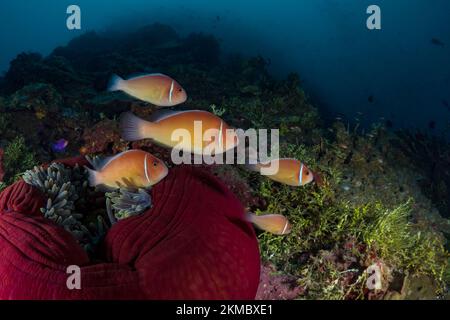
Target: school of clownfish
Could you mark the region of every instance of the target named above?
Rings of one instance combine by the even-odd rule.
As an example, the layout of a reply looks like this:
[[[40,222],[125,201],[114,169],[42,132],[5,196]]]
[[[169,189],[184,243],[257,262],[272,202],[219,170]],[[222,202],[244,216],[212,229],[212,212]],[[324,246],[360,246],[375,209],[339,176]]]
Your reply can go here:
[[[190,110],[188,111],[169,111],[148,121],[141,119],[130,112],[122,114],[120,120],[121,137],[127,141],[134,141],[149,139],[158,144],[170,148],[180,148],[185,152],[189,152],[193,154],[204,154],[205,148],[209,145],[208,141],[195,141],[196,137],[180,145],[171,139],[174,130],[183,129],[194,133],[194,122],[198,121],[202,123],[203,134],[206,130],[214,129],[219,131],[219,138],[214,140],[214,151],[219,154],[236,147],[239,142],[237,135],[221,118],[209,112],[200,110]],[[89,173],[89,182],[92,187],[103,187],[109,189],[115,189],[125,186],[131,188],[149,188],[163,179],[168,173],[168,168],[162,160],[147,152],[140,150],[128,150],[106,159],[92,169],[86,168]],[[122,91],[133,97],[160,107],[171,107],[184,103],[187,99],[187,93],[179,83],[170,77],[162,74],[146,74],[125,80],[116,75],[111,78],[108,91]],[[275,181],[292,186],[302,186],[314,181],[314,175],[311,170],[299,160],[288,158],[284,158],[247,166],[248,169],[259,172],[263,167],[272,165],[275,160],[278,168],[277,172],[266,176]],[[282,215],[276,214],[257,215],[247,212],[246,219],[260,229],[278,235],[286,235],[292,230],[287,218]]]

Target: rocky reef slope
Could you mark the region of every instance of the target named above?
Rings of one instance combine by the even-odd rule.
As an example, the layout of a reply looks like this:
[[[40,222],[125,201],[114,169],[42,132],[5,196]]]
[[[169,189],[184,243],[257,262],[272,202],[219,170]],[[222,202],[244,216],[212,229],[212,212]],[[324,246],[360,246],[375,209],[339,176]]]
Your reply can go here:
[[[182,38],[169,26],[154,24],[128,34],[107,34],[87,33],[56,49],[47,58],[35,53],[22,53],[13,60],[8,71],[0,81],[0,179],[2,188],[16,180],[26,170],[37,164],[57,158],[88,154],[113,154],[131,147],[138,147],[151,152],[171,163],[168,152],[148,141],[128,143],[120,139],[117,118],[121,112],[131,110],[144,117],[152,113],[156,108],[120,93],[108,93],[105,89],[112,73],[124,76],[139,72],[160,72],[169,74],[182,84],[190,96],[183,108],[208,110],[217,113],[233,126],[241,128],[279,128],[282,142],[281,156],[299,158],[322,176],[322,184],[296,188],[279,185],[237,166],[220,166],[204,167],[223,179],[251,212],[272,212],[286,215],[293,224],[293,232],[284,238],[263,233],[259,234],[262,257],[265,263],[258,298],[281,299],[389,299],[446,297],[449,280],[447,237],[449,233],[450,191],[450,147],[447,142],[416,132],[393,132],[382,124],[376,124],[369,130],[360,128],[357,120],[349,121],[342,119],[326,122],[301,87],[299,76],[293,73],[283,80],[276,80],[267,71],[267,61],[262,57],[222,56],[218,41],[212,36],[198,33]],[[368,288],[368,268],[377,266],[381,273],[381,285],[377,290]],[[62,138],[70,142],[63,152],[55,151],[51,144]]]

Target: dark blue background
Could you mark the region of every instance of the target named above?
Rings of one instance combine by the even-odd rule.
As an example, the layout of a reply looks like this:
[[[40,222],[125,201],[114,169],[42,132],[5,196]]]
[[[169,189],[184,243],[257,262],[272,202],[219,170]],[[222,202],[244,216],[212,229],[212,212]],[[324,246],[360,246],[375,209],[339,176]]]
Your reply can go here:
[[[47,54],[56,46],[66,43],[71,38],[89,30],[105,30],[111,28],[124,30],[159,21],[169,24],[183,35],[193,31],[211,32],[219,36],[224,51],[236,51],[248,54],[260,54],[271,60],[270,70],[278,77],[292,71],[299,72],[307,92],[330,117],[342,112],[350,119],[357,117],[366,122],[376,121],[381,117],[391,120],[395,126],[413,126],[428,128],[429,121],[436,120],[438,130],[444,130],[449,124],[450,112],[445,106],[444,100],[450,103],[450,0],[319,0],[225,0],[221,1],[201,0],[186,1],[182,0],[117,0],[113,1],[101,0],[17,0],[0,2],[0,72],[7,70],[9,62],[20,51],[35,51]],[[66,27],[66,7],[71,4],[80,5],[82,12],[82,31],[68,31]],[[382,31],[369,31],[366,27],[366,8],[372,4],[380,5],[382,12]],[[431,38],[438,38],[445,46],[432,45]],[[374,102],[367,101],[372,94]]]

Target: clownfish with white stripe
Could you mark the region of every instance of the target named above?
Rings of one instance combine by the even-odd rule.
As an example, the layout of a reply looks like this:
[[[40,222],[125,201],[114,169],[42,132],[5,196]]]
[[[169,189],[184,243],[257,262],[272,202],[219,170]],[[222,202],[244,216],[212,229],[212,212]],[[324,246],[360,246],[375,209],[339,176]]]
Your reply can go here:
[[[268,168],[273,167],[278,168],[275,173],[271,174],[264,175],[272,180],[288,185],[293,186],[301,186],[311,183],[315,178],[313,172],[304,164],[300,161],[295,159],[289,158],[283,158],[281,159],[276,159],[271,161],[247,166],[250,170],[262,173],[262,168]]]
[[[151,154],[140,150],[128,150],[110,158],[104,159],[102,163],[97,164],[94,170],[86,167],[89,173],[89,183],[91,187],[103,187],[106,189],[115,189],[123,187],[136,189],[141,188],[148,188],[162,180],[168,173],[168,169],[164,162]]]
[[[153,74],[148,74],[130,78],[126,80],[116,75],[113,75],[108,88],[109,91],[122,91],[134,97],[160,107],[169,107],[184,103],[187,99],[187,93],[178,82],[166,75],[158,73]]]
[[[166,147],[191,153],[202,155],[221,154],[236,147],[239,143],[239,139],[236,130],[227,125],[221,118],[209,112],[201,110],[177,111],[170,111],[164,110],[156,113],[153,117],[152,121],[147,121],[140,118],[129,112],[122,114],[120,119],[121,137],[127,141],[136,141],[144,139],[151,139],[155,142]]]
[[[252,213],[246,213],[245,219],[252,223],[259,229],[263,231],[271,233],[277,235],[288,235],[291,231],[291,225],[286,217],[282,215],[278,214],[274,214],[256,215]]]

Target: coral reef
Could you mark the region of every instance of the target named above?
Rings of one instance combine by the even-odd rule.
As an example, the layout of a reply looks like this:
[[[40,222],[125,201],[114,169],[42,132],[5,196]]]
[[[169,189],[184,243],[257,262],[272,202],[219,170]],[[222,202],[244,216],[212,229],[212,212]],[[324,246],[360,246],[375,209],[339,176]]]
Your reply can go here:
[[[385,299],[396,300],[431,300],[435,299],[435,289],[437,285],[434,280],[430,277],[422,275],[417,276],[411,275],[407,275],[404,280],[403,285],[398,292],[394,291],[390,293],[390,295],[385,296]]]
[[[84,145],[82,150],[84,154],[112,153],[114,154],[126,149],[127,144],[121,140],[117,122],[109,119],[104,119],[96,124],[90,128],[86,128],[83,134]]]
[[[414,180],[414,169],[402,164],[399,152],[383,138],[385,131],[378,127],[366,137],[356,133],[351,133],[338,122],[333,140],[324,139],[321,144],[309,146],[286,143],[281,150],[282,155],[302,159],[321,175],[324,181],[322,186],[311,186],[295,189],[255,177],[254,193],[264,198],[265,206],[256,210],[281,213],[288,216],[293,226],[292,234],[280,240],[267,234],[260,234],[261,250],[264,258],[275,263],[279,269],[297,276],[299,284],[305,289],[304,298],[336,299],[381,298],[391,295],[391,282],[397,282],[410,273],[426,275],[434,279],[434,298],[444,295],[449,280],[445,275],[448,265],[448,254],[443,229],[437,228],[428,216],[432,209],[432,203],[423,196]],[[371,264],[379,262],[386,264],[386,284],[382,291],[375,294],[367,289],[365,271]],[[420,205],[409,199],[413,197],[418,201],[424,202]],[[440,218],[443,224],[448,226],[448,222]],[[388,164],[393,159],[397,160],[395,164]],[[405,179],[399,179],[403,175],[409,183],[405,184]],[[395,273],[396,277],[391,278],[390,273]],[[348,147],[341,146],[345,141]],[[348,189],[341,187],[345,183]]]
[[[15,111],[32,110],[38,113],[40,112],[45,114],[51,112],[53,113],[58,112],[63,102],[62,98],[52,85],[44,83],[33,83],[22,88],[11,95],[6,104],[6,109],[17,110]],[[41,119],[46,116],[44,114]]]
[[[423,193],[430,198],[439,210],[448,218],[450,217],[450,201],[448,197],[450,186],[450,145],[445,139],[420,132],[414,132],[402,131],[397,133],[397,138],[394,143],[397,143],[399,148],[414,162],[416,168],[419,170],[420,178],[419,184]]]
[[[25,140],[22,136],[18,136],[7,144],[2,152],[2,163],[4,170],[2,180],[6,185],[10,184],[16,180],[24,171],[36,164],[36,160],[35,155],[26,144]]]
[[[296,277],[288,275],[282,274],[279,272],[277,272],[275,266],[270,264],[262,265],[261,275],[261,279],[258,290],[256,298],[258,300],[291,300],[297,298],[303,292],[303,288],[298,285]]]
[[[4,113],[4,110],[1,115],[0,113],[0,134],[2,134],[3,135],[6,131],[10,123],[11,119],[11,118],[10,114]],[[2,110],[1,107],[0,110]]]
[[[104,92],[112,73],[126,76],[136,72],[161,72],[169,74],[182,83],[189,96],[185,108],[212,111],[233,126],[241,128],[280,128],[281,152],[281,157],[294,157],[303,161],[321,178],[322,183],[296,188],[280,185],[238,166],[202,166],[223,180],[249,211],[259,213],[279,213],[288,217],[293,227],[290,235],[281,237],[259,232],[260,249],[264,262],[259,297],[274,299],[392,299],[445,297],[450,280],[448,245],[450,223],[448,219],[450,193],[449,154],[450,146],[445,141],[416,132],[395,132],[378,123],[369,129],[362,128],[358,121],[329,120],[316,108],[302,89],[299,76],[293,73],[282,80],[274,79],[267,70],[269,62],[262,57],[222,56],[218,40],[208,34],[195,34],[181,37],[169,26],[154,24],[129,33],[87,33],[56,49],[47,58],[31,52],[20,54],[12,62],[9,70],[0,82],[0,151],[0,178],[4,167],[3,187],[12,183],[21,173],[38,163],[45,163],[56,157],[50,144],[62,138],[69,141],[68,148],[60,156],[74,156],[80,154],[113,154],[132,148],[139,148],[153,153],[171,167],[170,152],[147,140],[131,143],[121,140],[118,131],[117,117],[121,111],[131,110],[143,118],[150,116],[157,108],[120,93]],[[60,224],[67,219],[60,216],[70,212],[69,230],[85,230],[76,236],[84,243],[92,243],[92,238],[101,235],[90,224],[98,221],[85,221],[77,213],[87,211],[80,200],[84,199],[96,208],[93,216],[112,221],[136,215],[152,204],[147,193],[122,190],[106,194],[83,194],[83,171],[52,164],[48,169],[35,169],[26,174],[25,179],[41,188],[50,200],[48,208],[43,208],[43,213]],[[367,269],[374,265],[379,266],[382,273],[381,289],[369,290],[367,286]],[[74,189],[83,195],[76,200],[70,195]]]
[[[0,191],[3,190],[6,185],[3,181],[5,175],[5,171],[3,163],[4,161],[4,150],[0,148]]]
[[[44,59],[40,54],[34,53],[21,53],[11,62],[10,67],[5,76],[4,83],[2,88],[5,93],[13,93],[27,85],[34,83],[54,83],[59,82],[63,79],[71,79],[70,75],[73,74],[72,70],[64,70],[64,67],[60,68],[62,64],[53,64],[53,59]]]

